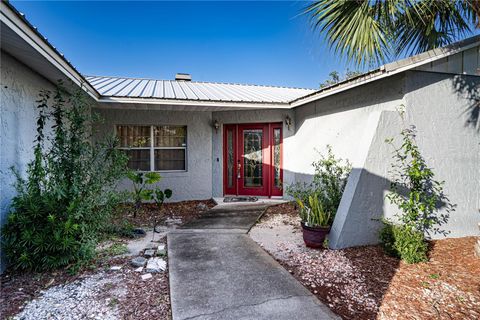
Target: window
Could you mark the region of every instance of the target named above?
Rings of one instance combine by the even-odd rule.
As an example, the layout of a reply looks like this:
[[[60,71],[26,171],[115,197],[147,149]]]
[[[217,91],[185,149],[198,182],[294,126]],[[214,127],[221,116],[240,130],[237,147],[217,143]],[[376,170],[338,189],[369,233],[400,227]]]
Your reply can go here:
[[[120,141],[120,149],[125,150],[129,158],[128,167],[135,170],[148,171],[186,171],[186,146],[187,130],[186,126],[145,126],[117,125],[116,129],[117,135]]]

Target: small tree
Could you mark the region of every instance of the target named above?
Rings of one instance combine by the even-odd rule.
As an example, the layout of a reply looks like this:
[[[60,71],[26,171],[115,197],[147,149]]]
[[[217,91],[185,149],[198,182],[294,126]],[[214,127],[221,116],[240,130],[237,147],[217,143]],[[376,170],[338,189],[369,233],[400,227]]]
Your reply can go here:
[[[329,78],[324,81],[324,82],[320,83],[320,88],[323,89],[341,82],[358,76],[362,74],[362,72],[358,71],[352,71],[348,69],[347,70],[344,76],[341,76],[339,72],[337,71],[333,71],[329,73]]]
[[[319,160],[313,163],[315,169],[315,173],[313,179],[313,186],[321,200],[324,210],[334,217],[340,203],[346,184],[347,180],[352,168],[350,162],[336,157],[333,153],[331,145],[327,145],[327,152],[326,156],[321,154]]]
[[[428,247],[425,242],[425,235],[429,236],[432,232],[446,234],[438,227],[447,222],[450,212],[454,210],[454,206],[450,204],[443,191],[444,182],[440,182],[434,179],[435,175],[432,169],[428,166],[415,141],[416,127],[412,126],[401,131],[402,141],[401,147],[396,147],[393,143],[393,139],[387,139],[386,142],[393,146],[394,150],[393,156],[394,160],[391,172],[393,179],[391,183],[391,190],[386,197],[400,209],[401,213],[396,215],[401,225],[395,225],[392,221],[384,220],[385,227],[381,231],[380,238],[387,252],[397,256],[410,263],[414,263],[427,260],[426,255]],[[446,208],[445,213],[439,213],[439,209],[442,205]]]
[[[128,171],[127,176],[131,181],[133,185],[133,190],[131,193],[131,197],[133,201],[134,205],[133,216],[135,218],[140,210],[142,202],[152,200],[152,191],[149,186],[160,181],[162,176],[156,172],[148,172],[146,173],[142,172]]]

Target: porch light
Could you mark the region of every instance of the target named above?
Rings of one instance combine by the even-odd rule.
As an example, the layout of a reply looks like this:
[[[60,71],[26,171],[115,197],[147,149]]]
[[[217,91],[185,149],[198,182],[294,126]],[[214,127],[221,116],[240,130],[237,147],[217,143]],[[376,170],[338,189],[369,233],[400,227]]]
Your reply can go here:
[[[218,120],[214,120],[213,124],[214,130],[215,128],[216,133],[218,133],[218,129],[220,128],[220,122],[219,124]]]
[[[292,124],[292,120],[290,116],[288,115],[286,115],[285,119],[285,123],[289,131],[291,128]]]

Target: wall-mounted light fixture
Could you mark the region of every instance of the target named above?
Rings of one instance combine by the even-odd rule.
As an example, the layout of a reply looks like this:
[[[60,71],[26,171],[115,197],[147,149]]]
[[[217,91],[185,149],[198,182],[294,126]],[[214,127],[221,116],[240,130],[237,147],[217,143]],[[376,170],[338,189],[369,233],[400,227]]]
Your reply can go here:
[[[290,130],[292,125],[292,120],[290,116],[288,115],[286,115],[285,120],[285,125],[287,126],[288,130]]]
[[[218,129],[220,128],[220,122],[219,124],[218,120],[214,120],[213,125],[214,130],[215,128],[216,133],[218,133]]]

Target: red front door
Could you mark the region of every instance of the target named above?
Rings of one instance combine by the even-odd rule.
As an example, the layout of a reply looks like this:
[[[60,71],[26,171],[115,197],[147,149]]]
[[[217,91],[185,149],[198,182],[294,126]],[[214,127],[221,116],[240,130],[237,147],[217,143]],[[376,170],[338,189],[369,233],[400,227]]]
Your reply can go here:
[[[282,196],[282,123],[266,124],[246,124],[226,125],[224,132],[224,194],[229,195]]]

